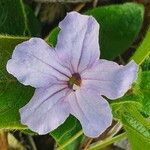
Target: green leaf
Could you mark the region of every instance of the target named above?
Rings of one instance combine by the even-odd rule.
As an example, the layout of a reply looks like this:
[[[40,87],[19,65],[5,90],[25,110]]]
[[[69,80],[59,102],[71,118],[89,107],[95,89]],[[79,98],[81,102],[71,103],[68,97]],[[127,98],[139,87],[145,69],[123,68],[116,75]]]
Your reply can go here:
[[[27,19],[28,27],[32,36],[39,36],[41,33],[41,26],[39,20],[38,21],[36,17],[35,17],[33,12],[31,8],[26,5],[23,7],[25,7],[25,11],[27,16]]]
[[[140,114],[137,109],[136,102],[132,103],[120,103],[120,105],[113,104],[112,107],[114,112],[114,116],[121,121],[125,130],[126,130],[129,141],[131,144],[132,150],[140,150],[141,148],[141,143],[143,143],[143,145],[142,149],[144,150],[148,150],[148,147],[150,147],[150,121],[149,121]]]
[[[143,105],[142,112],[143,112],[147,115],[150,116],[150,71],[144,71],[143,73],[142,71],[140,86],[140,88],[142,92],[143,96],[143,100],[142,103],[143,101]]]
[[[26,127],[20,124],[20,120],[19,109],[20,108],[26,104],[30,99],[33,94],[33,88],[26,86],[24,86],[21,84],[14,78],[9,74],[7,73],[6,69],[6,65],[9,58],[11,57],[13,50],[17,44],[29,39],[28,37],[23,37],[15,36],[13,35],[39,35],[40,30],[40,26],[31,9],[23,4],[22,0],[12,0],[10,6],[10,1],[8,0],[1,0],[0,3],[0,33],[3,33],[4,35],[0,35],[0,63],[1,61],[0,68],[0,128],[19,129],[26,128]],[[6,34],[10,34],[14,36],[11,36],[5,35]]]
[[[124,129],[125,128],[128,135],[128,138],[131,144],[132,150],[141,150],[142,147],[142,150],[149,150],[150,146],[150,137],[144,137],[141,133],[136,131],[135,128],[134,128],[127,126],[124,125]],[[149,135],[150,131],[149,133],[146,129],[145,133],[146,132],[148,132]],[[143,127],[140,129],[143,130]]]
[[[54,47],[56,45],[57,41],[57,36],[60,30],[58,27],[57,27],[53,29],[50,33],[46,39],[46,40],[50,45]]]
[[[24,5],[22,0],[0,0],[0,32],[1,34],[18,35],[39,35],[40,31],[40,25],[39,23],[35,17],[32,11],[29,7]]]
[[[0,128],[16,129],[25,128],[27,128],[26,127],[20,124],[20,120],[19,109],[20,108],[26,104],[30,99],[33,93],[33,89],[31,87],[25,86],[24,86],[21,84],[14,78],[9,74],[7,73],[6,68],[6,64],[9,58],[11,57],[12,53],[13,50],[16,45],[28,39],[27,37],[15,37],[4,35],[0,35],[0,79]]]
[[[144,61],[141,65],[143,71],[150,71],[150,56],[146,57],[146,59]]]
[[[92,15],[97,20],[100,25],[100,38],[101,56],[102,58],[113,59],[117,56],[121,54],[126,50],[127,50],[136,38],[141,28],[143,22],[143,18],[144,10],[143,6],[135,3],[124,3],[126,4],[117,5],[113,5],[95,8],[84,13],[90,15]],[[47,39],[53,46],[54,44],[55,46],[57,37],[59,30],[58,28],[55,28],[50,34]]]
[[[120,120],[122,122],[125,129],[127,131],[128,137],[132,147],[132,150],[140,150],[141,148],[141,144],[143,145],[142,149],[144,150],[148,150],[148,149],[150,146],[150,120],[149,120],[143,116],[149,115],[150,115],[150,100],[149,102],[150,94],[149,95],[150,87],[150,81],[149,74],[150,76],[150,71],[146,71],[144,72],[140,72],[139,75],[138,79],[132,89],[123,97],[117,101],[116,102],[112,102],[111,104],[113,112],[115,118]],[[146,114],[147,115],[142,116],[142,114]]]
[[[52,132],[51,133],[51,134],[56,141],[59,147],[61,147],[58,149],[68,150],[72,150],[79,149],[79,145],[81,140],[82,140],[82,138],[81,134],[82,134],[81,130],[81,126],[78,120],[72,116],[70,116],[65,122],[64,124],[63,124],[55,130]],[[75,137],[77,133],[78,134],[79,132],[79,137],[75,138],[71,141],[70,140],[74,135]],[[71,142],[68,142],[69,141]]]
[[[144,39],[139,47],[134,54],[130,59],[131,61],[133,59],[137,64],[141,64],[150,54],[150,26],[149,28]]]
[[[135,108],[131,106],[128,106],[128,108],[125,112],[122,117],[122,122],[126,131],[127,131],[128,137],[131,144],[132,150],[140,150],[141,148],[141,144],[143,145],[142,148],[144,150],[148,150],[148,149],[150,146],[150,121],[148,121],[144,118],[143,118],[141,114],[137,112]]]

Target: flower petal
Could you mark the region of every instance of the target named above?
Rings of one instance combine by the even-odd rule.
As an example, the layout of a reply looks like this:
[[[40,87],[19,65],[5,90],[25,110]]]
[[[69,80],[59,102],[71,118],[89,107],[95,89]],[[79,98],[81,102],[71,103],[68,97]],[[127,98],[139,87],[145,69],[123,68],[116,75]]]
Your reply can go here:
[[[105,96],[109,98],[110,99],[116,99],[123,96],[131,87],[132,83],[136,80],[137,76],[138,67],[136,63],[133,61],[132,61],[125,66],[119,65],[117,63],[110,61],[105,60],[101,60],[91,69],[87,70],[81,75],[82,77],[82,85],[93,89],[99,91],[100,94]]]
[[[68,13],[64,20],[60,22],[59,26],[61,30],[58,36],[58,41],[56,47],[56,51],[57,51],[60,58],[67,67],[72,67],[72,72],[78,72],[78,73],[90,66],[98,59],[99,59],[100,54],[99,45],[99,25],[96,20],[92,17],[90,16],[82,15],[76,12],[70,12],[72,13]]]
[[[45,41],[39,38],[32,38],[28,41],[26,41],[18,45],[15,49],[12,56],[12,59],[9,60],[7,64],[7,71],[11,74],[15,76],[19,81],[25,85],[30,85],[34,87],[40,87],[47,86],[50,84],[52,84],[58,80],[66,80],[70,74],[70,73],[67,69],[60,65],[56,56],[55,51],[51,48],[49,46]]]
[[[92,90],[88,89],[81,89],[74,92],[73,92],[68,96],[68,100],[71,108],[71,114],[75,116],[80,122],[82,126],[84,133],[89,137],[97,137],[101,134],[111,125],[112,121],[112,115],[111,110],[107,101],[101,97],[98,93]]]
[[[21,119],[21,123],[27,125],[29,128],[30,129],[40,134],[46,134],[53,130],[63,123],[69,115],[69,109],[68,105],[65,101],[66,96],[69,91],[64,85],[54,85],[48,88],[44,88],[36,89],[34,96],[32,98],[29,103],[19,110],[20,111]]]

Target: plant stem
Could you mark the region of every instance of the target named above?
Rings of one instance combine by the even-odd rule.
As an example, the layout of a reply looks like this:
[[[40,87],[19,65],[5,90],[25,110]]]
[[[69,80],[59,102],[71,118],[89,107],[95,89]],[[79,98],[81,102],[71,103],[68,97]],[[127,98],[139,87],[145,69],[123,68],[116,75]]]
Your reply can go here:
[[[31,144],[33,150],[37,150],[36,146],[32,137],[32,136],[29,135],[28,138]]]
[[[88,139],[87,143],[83,149],[83,150],[87,150],[91,143],[92,143],[93,139],[94,138],[89,138],[89,141]]]
[[[89,149],[90,150],[99,150],[113,143],[122,139],[126,137],[126,133],[125,132],[112,138],[109,138],[103,141],[101,141],[96,144],[91,145]]]
[[[150,55],[150,26],[149,28],[144,39],[141,44],[137,49],[133,56],[129,59],[132,60],[132,59],[139,65],[144,61],[146,57]]]
[[[82,130],[80,131],[66,142],[62,145],[60,145],[57,149],[57,150],[61,150],[65,148],[65,147],[71,143],[83,134],[83,131]]]
[[[7,134],[8,136],[7,132],[3,131],[5,130],[0,130],[0,150],[8,150],[8,137]]]

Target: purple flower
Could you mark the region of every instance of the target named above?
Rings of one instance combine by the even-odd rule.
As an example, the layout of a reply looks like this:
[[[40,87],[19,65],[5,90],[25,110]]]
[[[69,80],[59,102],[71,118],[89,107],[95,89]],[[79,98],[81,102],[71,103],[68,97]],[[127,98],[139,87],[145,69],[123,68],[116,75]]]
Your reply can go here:
[[[61,30],[58,36],[58,41],[55,48],[50,47],[45,41],[39,38],[32,38],[28,41],[26,41],[16,46],[11,59],[7,62],[7,69],[9,73],[13,75],[23,84],[32,86],[36,88],[35,92],[30,102],[20,109],[21,122],[26,125],[32,130],[41,134],[45,134],[55,129],[65,121],[70,114],[74,115],[80,122],[86,135],[90,137],[97,137],[111,125],[112,121],[112,114],[108,102],[101,96],[103,95],[110,99],[116,99],[123,96],[131,86],[137,75],[137,65],[132,61],[125,66],[119,65],[114,62],[101,59],[99,60],[100,55],[98,34],[99,32],[99,25],[93,17],[82,15],[76,12],[70,12],[59,25]]]

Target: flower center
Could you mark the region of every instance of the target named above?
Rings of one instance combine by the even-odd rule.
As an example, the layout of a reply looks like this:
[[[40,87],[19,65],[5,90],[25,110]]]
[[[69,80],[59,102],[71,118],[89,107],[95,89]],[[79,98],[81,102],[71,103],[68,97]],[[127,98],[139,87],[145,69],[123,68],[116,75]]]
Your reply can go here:
[[[81,75],[80,77],[79,73],[75,73],[71,75],[73,76],[71,78],[70,76],[68,83],[68,87],[74,90],[74,91],[80,87],[81,83]]]

